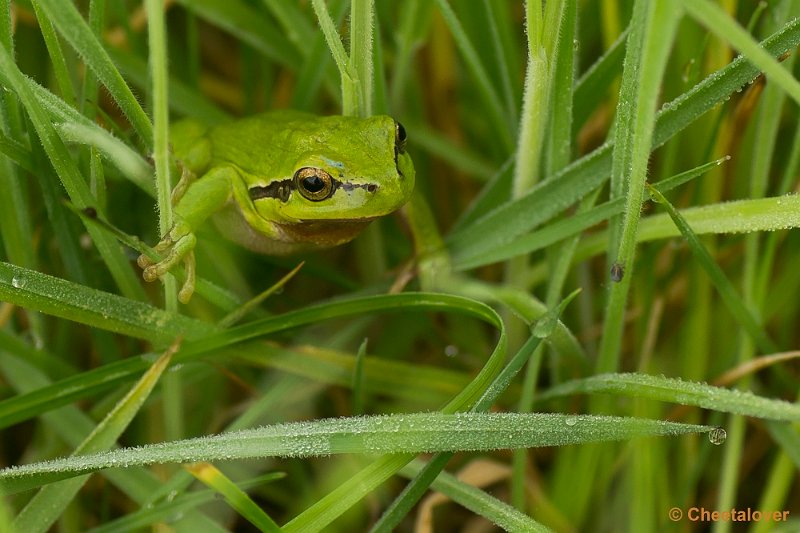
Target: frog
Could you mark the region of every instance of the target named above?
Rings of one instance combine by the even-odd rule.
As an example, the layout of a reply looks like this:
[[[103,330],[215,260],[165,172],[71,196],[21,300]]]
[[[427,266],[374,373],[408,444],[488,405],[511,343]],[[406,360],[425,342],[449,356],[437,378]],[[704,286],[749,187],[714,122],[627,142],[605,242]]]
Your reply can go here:
[[[364,118],[338,115],[322,116],[292,110],[270,111],[212,126],[190,118],[177,122],[171,128],[171,149],[180,170],[180,179],[172,192],[173,224],[153,250],[162,258],[155,260],[143,254],[137,259],[145,280],[151,282],[163,277],[182,262],[187,276],[178,294],[180,302],[188,303],[194,291],[196,279],[194,251],[197,242],[196,231],[210,217],[224,237],[255,252],[272,255],[286,255],[332,247],[351,241],[372,221],[396,211],[411,198],[415,180],[414,165],[406,150],[407,134],[401,123],[384,114]]]

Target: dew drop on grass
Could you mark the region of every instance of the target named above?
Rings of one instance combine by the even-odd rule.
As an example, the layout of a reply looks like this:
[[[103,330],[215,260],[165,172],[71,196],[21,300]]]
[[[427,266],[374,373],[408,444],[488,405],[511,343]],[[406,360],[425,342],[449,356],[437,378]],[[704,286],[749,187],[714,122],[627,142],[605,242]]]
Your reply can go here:
[[[26,282],[24,278],[20,276],[14,276],[11,281],[11,285],[15,288],[22,288],[25,286]]]
[[[720,445],[724,443],[727,437],[727,433],[724,429],[720,427],[716,427],[708,433],[708,437],[710,442],[715,445]]]
[[[532,335],[540,339],[544,339],[550,336],[553,332],[558,324],[557,316],[551,313],[547,313],[536,321],[531,329]]]
[[[565,418],[565,423],[566,425],[572,427],[578,424],[578,418],[573,416]]]

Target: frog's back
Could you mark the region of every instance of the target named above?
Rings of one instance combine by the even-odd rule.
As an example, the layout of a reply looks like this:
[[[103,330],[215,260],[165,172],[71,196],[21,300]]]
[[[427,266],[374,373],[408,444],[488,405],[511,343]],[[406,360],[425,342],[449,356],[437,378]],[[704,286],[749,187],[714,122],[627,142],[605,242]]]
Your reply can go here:
[[[287,154],[296,154],[298,148],[296,141],[298,134],[311,129],[318,116],[293,110],[282,110],[262,113],[210,128],[208,134],[212,143],[212,164],[232,163],[241,168],[247,170],[269,173],[276,163],[285,159]]]
[[[314,154],[342,164],[348,160],[357,159],[360,172],[369,172],[372,162],[385,163],[394,168],[393,153],[395,126],[393,119],[383,116],[378,116],[367,119],[341,115],[321,116],[290,110],[268,112],[214,127],[209,131],[212,147],[212,165],[231,164],[252,176],[257,176],[266,180],[289,178],[296,170],[293,165],[296,161]],[[372,173],[378,175],[385,169],[381,168]]]

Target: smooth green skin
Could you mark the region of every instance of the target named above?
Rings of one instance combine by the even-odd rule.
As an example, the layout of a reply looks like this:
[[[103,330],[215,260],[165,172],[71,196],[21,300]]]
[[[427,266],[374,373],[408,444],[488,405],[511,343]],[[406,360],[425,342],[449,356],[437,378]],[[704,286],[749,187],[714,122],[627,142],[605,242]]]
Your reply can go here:
[[[182,260],[185,265],[188,278],[179,294],[180,301],[187,302],[194,289],[194,231],[211,215],[224,235],[250,249],[267,254],[281,255],[309,249],[333,246],[349,241],[372,220],[395,211],[409,200],[413,190],[415,174],[410,156],[401,149],[396,153],[397,123],[387,115],[362,118],[339,116],[322,117],[294,111],[276,111],[258,115],[215,127],[209,127],[194,121],[179,122],[172,127],[172,146],[175,157],[183,168],[183,175],[173,194],[175,222],[171,230],[154,249],[164,258],[156,263],[143,255],[139,259],[146,281],[152,281],[163,276]],[[283,197],[251,198],[250,189],[279,182],[292,187],[295,172],[306,167],[323,169],[341,183],[329,199],[310,201],[294,189]]]

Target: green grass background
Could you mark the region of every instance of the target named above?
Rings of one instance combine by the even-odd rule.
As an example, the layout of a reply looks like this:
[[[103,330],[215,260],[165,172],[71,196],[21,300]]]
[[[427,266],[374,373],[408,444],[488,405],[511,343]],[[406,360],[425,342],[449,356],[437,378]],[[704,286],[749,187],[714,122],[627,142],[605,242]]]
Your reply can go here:
[[[231,0],[125,1],[3,0],[0,8],[0,465],[23,467],[0,471],[0,531],[138,531],[155,527],[185,531],[412,531],[429,518],[435,530],[590,531],[795,531],[800,525],[798,368],[800,265],[798,174],[800,86],[794,76],[800,33],[800,3],[696,0]],[[353,244],[289,259],[260,256],[228,244],[209,223],[198,231],[198,291],[188,306],[176,303],[182,272],[162,283],[144,284],[134,258],[171,226],[170,191],[177,177],[169,155],[169,120],[190,116],[213,124],[279,107],[325,114],[390,114],[405,125],[417,174],[416,196],[400,213],[373,223]],[[789,512],[789,521],[694,522],[685,517],[691,507]],[[670,521],[672,507],[685,515]]]

